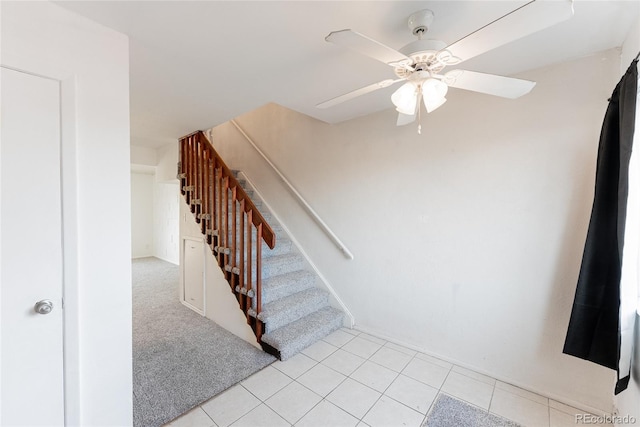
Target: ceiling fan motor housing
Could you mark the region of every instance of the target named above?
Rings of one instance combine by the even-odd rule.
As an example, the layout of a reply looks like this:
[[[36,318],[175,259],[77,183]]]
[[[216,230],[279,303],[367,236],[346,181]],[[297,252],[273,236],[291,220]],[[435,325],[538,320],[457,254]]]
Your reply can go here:
[[[438,40],[430,39],[422,39],[422,37],[428,30],[434,19],[434,13],[428,9],[424,9],[411,14],[408,19],[408,26],[414,35],[418,36],[418,39],[402,47],[399,51],[412,59],[413,63],[413,70],[401,67],[397,67],[395,71],[399,78],[405,78],[416,71],[429,71],[434,73],[439,71],[446,65],[439,60],[438,53],[447,47],[446,43]]]
[[[433,73],[436,73],[443,69],[447,64],[439,60],[438,53],[442,51],[447,45],[443,42],[438,40],[426,39],[422,39],[411,42],[399,50],[399,51],[412,59],[413,63],[413,71],[400,67],[395,68],[396,75],[401,78],[406,78],[414,71],[420,71],[427,70]]]

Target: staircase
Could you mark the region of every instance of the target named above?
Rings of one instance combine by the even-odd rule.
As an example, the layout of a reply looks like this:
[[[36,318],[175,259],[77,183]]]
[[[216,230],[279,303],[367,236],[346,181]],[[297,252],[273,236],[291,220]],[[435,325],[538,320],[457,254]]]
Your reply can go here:
[[[343,312],[330,306],[328,292],[316,286],[317,277],[281,226],[274,219],[242,175],[229,169],[202,132],[198,131],[180,139],[180,160],[178,166],[178,177],[181,181],[181,191],[225,276],[258,341],[265,351],[283,360],[287,359],[342,326]]]

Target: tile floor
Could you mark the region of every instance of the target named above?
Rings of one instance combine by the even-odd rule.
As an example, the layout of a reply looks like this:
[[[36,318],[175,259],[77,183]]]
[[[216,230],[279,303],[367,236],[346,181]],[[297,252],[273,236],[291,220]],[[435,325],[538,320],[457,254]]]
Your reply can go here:
[[[438,393],[445,393],[493,413],[530,427],[555,427],[576,426],[575,415],[584,412],[558,402],[435,358],[397,345],[365,333],[342,328],[285,362],[278,361],[168,424],[172,427],[289,426],[311,427],[366,426],[421,426]]]

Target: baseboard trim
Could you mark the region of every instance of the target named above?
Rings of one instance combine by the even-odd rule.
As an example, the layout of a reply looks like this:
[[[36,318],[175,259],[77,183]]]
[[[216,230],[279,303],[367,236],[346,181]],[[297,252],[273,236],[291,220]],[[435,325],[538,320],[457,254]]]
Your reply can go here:
[[[180,264],[179,262],[175,262],[166,258],[162,257],[158,255],[153,255],[151,256],[167,262],[171,263],[171,264],[179,266]]]
[[[502,382],[506,383],[542,396],[575,408],[591,414],[610,416],[614,408],[613,403],[610,411],[590,406],[585,404],[568,398],[544,391],[510,378],[496,374],[450,357],[435,353],[427,349],[396,339],[374,329],[355,325],[353,329],[384,339],[390,342],[444,361],[473,371],[490,377]]]

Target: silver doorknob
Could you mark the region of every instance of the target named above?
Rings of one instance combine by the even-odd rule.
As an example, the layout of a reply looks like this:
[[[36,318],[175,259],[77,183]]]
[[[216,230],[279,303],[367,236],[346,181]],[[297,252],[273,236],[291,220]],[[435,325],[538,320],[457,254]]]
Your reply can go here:
[[[53,303],[49,300],[41,300],[36,303],[34,309],[36,313],[45,315],[50,313],[53,309]]]

